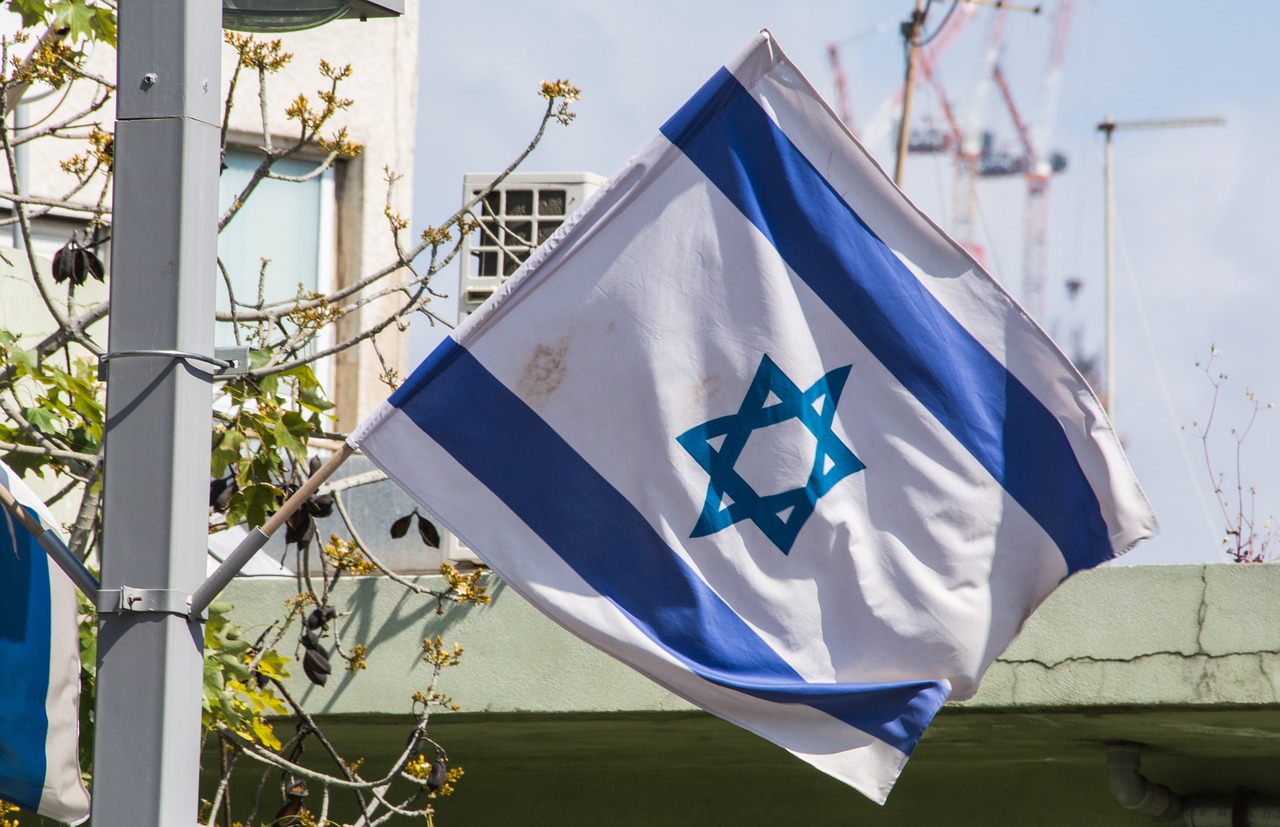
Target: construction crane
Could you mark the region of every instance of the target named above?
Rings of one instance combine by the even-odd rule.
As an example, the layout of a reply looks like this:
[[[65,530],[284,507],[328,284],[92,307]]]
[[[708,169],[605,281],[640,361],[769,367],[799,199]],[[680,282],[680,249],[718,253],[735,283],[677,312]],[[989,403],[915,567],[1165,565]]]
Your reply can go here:
[[[889,18],[868,29],[846,38],[842,41],[829,43],[827,48],[829,64],[832,74],[836,114],[849,130],[857,136],[858,132],[855,126],[849,101],[846,77],[841,64],[840,53],[842,46],[877,35],[889,30],[896,23],[896,18]]]
[[[963,136],[956,154],[955,173],[952,190],[952,210],[953,232],[956,238],[985,269],[987,265],[985,249],[975,241],[974,218],[977,211],[977,196],[976,185],[982,146],[980,142],[981,121],[999,53],[1007,15],[1005,8],[998,8],[992,22],[991,31],[983,57],[982,70],[970,104],[968,127],[961,131]]]
[[[953,44],[975,15],[978,5],[970,0],[961,0],[961,4],[948,22],[933,38],[928,47],[920,52],[921,66],[926,64],[936,67],[945,52]],[[887,136],[902,106],[904,87],[899,86],[893,97],[885,101],[870,120],[861,137],[864,144],[870,147],[875,147]]]
[[[1058,0],[1051,23],[1052,37],[1041,99],[1041,109],[1035,125],[1027,125],[1015,102],[1005,74],[998,63],[994,66],[992,76],[1013,122],[1022,148],[1022,156],[996,151],[990,136],[984,136],[984,147],[977,174],[987,176],[1022,174],[1026,175],[1027,195],[1024,215],[1023,280],[1022,298],[1025,309],[1035,318],[1043,314],[1043,294],[1047,266],[1048,190],[1051,176],[1066,169],[1067,159],[1062,153],[1047,151],[1060,90],[1063,65],[1074,0]]]
[[[1058,153],[1049,153],[1048,148],[1058,104],[1067,40],[1075,0],[1058,0],[1052,23],[1052,43],[1045,76],[1040,113],[1036,123],[1032,145],[1034,149],[1027,178],[1027,200],[1024,227],[1023,295],[1029,311],[1034,317],[1043,310],[1043,295],[1047,266],[1048,202],[1047,194],[1050,176],[1066,168],[1066,157]]]
[[[849,105],[846,78],[840,62],[838,43],[832,43],[827,46],[830,66],[833,75],[836,113],[840,119],[848,129],[856,134],[856,130]]]

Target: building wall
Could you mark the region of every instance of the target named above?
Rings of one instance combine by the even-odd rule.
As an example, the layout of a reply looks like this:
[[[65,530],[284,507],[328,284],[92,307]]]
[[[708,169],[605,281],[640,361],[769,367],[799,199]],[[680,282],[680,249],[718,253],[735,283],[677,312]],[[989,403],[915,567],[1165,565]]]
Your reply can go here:
[[[315,92],[326,85],[317,68],[321,58],[336,66],[351,64],[354,75],[343,83],[339,94],[355,100],[353,107],[335,120],[335,126],[346,125],[350,138],[365,147],[356,159],[342,163],[337,172],[337,233],[335,255],[338,286],[346,286],[396,261],[396,252],[384,211],[387,206],[407,217],[412,213],[413,141],[417,97],[419,4],[410,2],[402,18],[336,22],[320,28],[281,36],[285,50],[295,55],[290,66],[267,84],[271,110],[280,114],[299,91],[316,101]],[[388,386],[379,380],[382,369],[371,344],[366,343],[339,356],[332,395],[338,406],[339,430],[350,429],[389,394]],[[257,107],[258,85],[255,77],[241,75],[240,104],[232,113],[228,124],[238,138],[261,133],[261,114]],[[407,355],[407,334],[393,326],[377,339],[383,355],[403,376]],[[394,307],[394,298],[365,305],[354,322],[340,329],[339,336],[367,327]],[[234,65],[234,52],[224,47],[223,82],[225,88]],[[273,131],[282,138],[292,137],[292,126],[281,117],[273,123]],[[403,179],[388,193],[387,170]],[[410,229],[403,243],[411,247],[417,238]]]
[[[412,148],[417,92],[418,4],[409,2],[403,18],[337,22],[310,31],[281,35],[285,50],[295,55],[290,65],[267,84],[270,127],[278,144],[296,137],[296,126],[285,119],[284,110],[299,92],[316,102],[316,92],[328,85],[317,69],[321,58],[336,66],[351,64],[355,73],[340,88],[341,95],[356,100],[351,109],[335,118],[334,127],[347,125],[350,139],[365,146],[361,155],[336,169],[336,233],[326,254],[335,262],[337,285],[348,285],[397,261],[384,209],[388,206],[407,217],[411,211]],[[385,398],[389,388],[378,379],[382,369],[371,345],[366,343],[342,355],[330,391],[338,406],[339,428],[349,428]],[[67,198],[74,180],[60,170],[60,163],[84,148],[80,141],[36,140],[27,147],[24,173],[28,192],[61,199]],[[256,76],[243,71],[228,126],[233,142],[250,148],[262,145],[262,120]],[[38,250],[47,256],[85,222],[88,214],[63,209],[41,224],[47,242]],[[407,334],[393,327],[377,339],[385,359],[403,375],[407,351]],[[29,93],[28,122],[39,122],[62,97],[61,91],[36,100],[42,90],[35,88]],[[108,79],[114,76],[115,50],[98,46],[90,57],[87,70]],[[363,307],[346,328],[348,332],[368,326],[394,306],[379,300]],[[88,84],[73,90],[63,105],[69,112],[88,107],[92,98]],[[236,58],[233,49],[223,46],[222,85],[226,90]],[[114,126],[114,100],[94,115],[109,132]],[[72,201],[92,203],[100,197],[96,190],[69,195]],[[11,190],[7,165],[0,157],[0,190]],[[404,179],[388,196],[387,170]],[[16,27],[16,16],[0,18],[10,32]],[[405,243],[411,247],[414,238],[411,231]],[[96,334],[105,338],[105,326]]]

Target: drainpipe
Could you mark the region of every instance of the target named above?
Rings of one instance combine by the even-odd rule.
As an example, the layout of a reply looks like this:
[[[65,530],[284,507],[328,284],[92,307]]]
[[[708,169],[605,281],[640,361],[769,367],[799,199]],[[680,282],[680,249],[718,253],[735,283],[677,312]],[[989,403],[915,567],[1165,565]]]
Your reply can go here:
[[[1240,787],[1234,796],[1180,795],[1163,785],[1151,781],[1140,773],[1142,745],[1128,742],[1107,743],[1108,780],[1112,794],[1121,805],[1161,822],[1180,822],[1187,827],[1280,827],[1280,802],[1252,798],[1248,788]]]

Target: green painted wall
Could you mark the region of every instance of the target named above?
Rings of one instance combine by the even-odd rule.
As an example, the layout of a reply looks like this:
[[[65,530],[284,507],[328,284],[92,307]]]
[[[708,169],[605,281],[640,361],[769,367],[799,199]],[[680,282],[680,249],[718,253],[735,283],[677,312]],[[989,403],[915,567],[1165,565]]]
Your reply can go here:
[[[1280,636],[1280,566],[1181,566],[1101,569],[1072,578],[1043,605],[1008,652],[993,666],[975,700],[946,706],[917,749],[886,807],[878,806],[765,741],[697,711],[571,637],[535,612],[509,589],[498,588],[492,607],[446,610],[445,616],[386,581],[371,577],[348,584],[342,598],[360,610],[347,621],[343,639],[370,645],[369,671],[354,678],[336,676],[324,692],[299,687],[340,743],[379,767],[404,746],[408,695],[428,678],[425,667],[414,664],[421,637],[438,633],[467,647],[463,666],[444,675],[440,688],[457,698],[464,711],[433,717],[430,733],[467,772],[454,796],[437,802],[439,825],[701,825],[782,824],[1135,825],[1152,822],[1122,810],[1107,791],[1104,749],[1110,739],[1147,743],[1143,772],[1179,792],[1231,794],[1241,784],[1280,799],[1280,704],[1277,700]],[[229,592],[241,621],[266,616],[295,590],[291,582],[241,581]]]

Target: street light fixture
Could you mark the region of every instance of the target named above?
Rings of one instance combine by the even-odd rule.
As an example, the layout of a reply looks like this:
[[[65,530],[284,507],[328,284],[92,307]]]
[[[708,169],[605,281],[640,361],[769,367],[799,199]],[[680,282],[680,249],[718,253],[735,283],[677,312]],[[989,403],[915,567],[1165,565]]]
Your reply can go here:
[[[1114,209],[1113,158],[1112,147],[1113,133],[1118,130],[1141,130],[1225,125],[1225,119],[1220,117],[1141,120],[1118,122],[1109,117],[1097,125],[1097,131],[1105,134],[1104,165],[1104,194],[1105,298],[1104,407],[1109,419],[1114,423],[1115,417],[1116,376],[1115,372],[1114,271],[1113,213]]]
[[[365,19],[401,16],[404,11],[404,0],[222,0],[222,28],[239,31],[263,33],[280,33],[313,28],[341,18]]]

